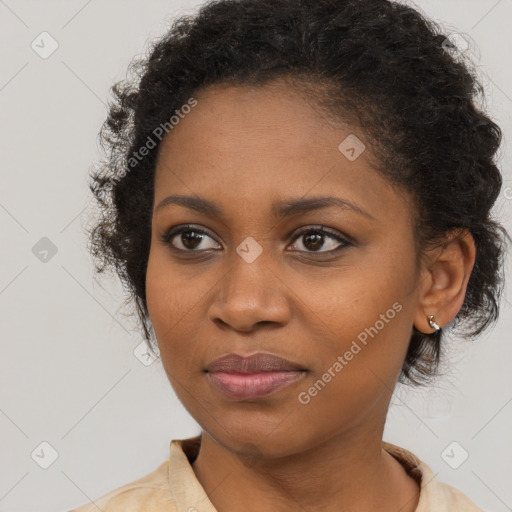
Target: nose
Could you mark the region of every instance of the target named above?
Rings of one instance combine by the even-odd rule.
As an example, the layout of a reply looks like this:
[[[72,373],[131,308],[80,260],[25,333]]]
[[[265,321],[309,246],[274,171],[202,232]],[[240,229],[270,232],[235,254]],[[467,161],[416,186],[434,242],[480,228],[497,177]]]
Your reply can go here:
[[[275,324],[283,327],[289,322],[291,314],[290,301],[290,290],[279,276],[278,271],[269,267],[262,254],[254,261],[249,263],[238,255],[234,253],[231,268],[221,281],[218,290],[208,310],[208,319],[224,327],[228,326],[237,331],[249,332],[255,329],[258,324]]]

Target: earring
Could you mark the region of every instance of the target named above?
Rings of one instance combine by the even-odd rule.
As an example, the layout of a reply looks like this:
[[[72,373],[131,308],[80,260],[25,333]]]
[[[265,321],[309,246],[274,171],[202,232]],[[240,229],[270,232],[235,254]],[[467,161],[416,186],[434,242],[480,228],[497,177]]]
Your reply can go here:
[[[429,315],[427,316],[429,323],[429,325],[437,331],[438,330],[441,328],[435,321],[434,319],[434,315]]]

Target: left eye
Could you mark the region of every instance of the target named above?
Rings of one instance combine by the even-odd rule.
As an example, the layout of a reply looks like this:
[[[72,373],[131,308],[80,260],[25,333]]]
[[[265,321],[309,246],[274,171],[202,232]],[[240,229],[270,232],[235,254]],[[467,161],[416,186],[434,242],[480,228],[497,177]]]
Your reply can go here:
[[[294,239],[294,241],[301,240],[304,240],[299,244],[306,248],[306,252],[335,252],[351,245],[352,244],[339,235],[326,230],[322,227],[314,228],[315,229],[310,228],[299,233]],[[330,246],[327,251],[319,251],[318,249],[325,245],[325,239],[331,239],[331,243],[326,245]],[[332,243],[333,240],[338,243]],[[297,245],[296,241],[293,245]]]
[[[187,252],[197,252],[202,249],[197,249],[199,247],[206,237],[213,239],[211,235],[205,231],[191,226],[185,226],[178,229],[171,229],[162,237],[162,241],[167,244],[172,246],[175,249]],[[177,247],[173,242],[173,238],[177,238],[182,247]]]

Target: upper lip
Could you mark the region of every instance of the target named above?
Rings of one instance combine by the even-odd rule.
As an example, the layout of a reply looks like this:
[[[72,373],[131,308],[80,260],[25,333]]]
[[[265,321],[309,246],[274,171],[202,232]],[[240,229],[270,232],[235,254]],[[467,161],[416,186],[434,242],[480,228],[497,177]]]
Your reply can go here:
[[[230,353],[215,360],[207,366],[206,371],[211,373],[215,372],[238,373],[245,374],[278,371],[293,371],[306,370],[302,366],[289,360],[267,352],[260,352],[248,356],[244,356],[234,353]]]

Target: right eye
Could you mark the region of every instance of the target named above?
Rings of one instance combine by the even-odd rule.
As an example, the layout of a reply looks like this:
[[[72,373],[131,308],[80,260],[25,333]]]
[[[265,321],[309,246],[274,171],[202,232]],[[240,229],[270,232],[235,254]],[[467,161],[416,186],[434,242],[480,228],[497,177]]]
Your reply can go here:
[[[186,225],[175,228],[171,228],[161,237],[161,241],[166,244],[171,246],[174,249],[185,252],[199,252],[203,250],[218,250],[214,247],[198,248],[208,238],[213,239],[213,235],[204,230],[196,228],[192,225]],[[176,242],[173,241],[176,237]]]

